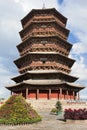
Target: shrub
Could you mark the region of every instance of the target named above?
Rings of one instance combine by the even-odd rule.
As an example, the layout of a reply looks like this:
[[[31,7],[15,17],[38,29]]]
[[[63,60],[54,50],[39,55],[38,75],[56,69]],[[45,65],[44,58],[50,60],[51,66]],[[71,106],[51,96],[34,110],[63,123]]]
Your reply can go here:
[[[55,108],[54,107],[51,111],[51,113],[58,113],[58,110]]]
[[[52,113],[60,114],[62,111],[62,106],[60,101],[57,101],[55,105],[55,108],[52,109],[51,112]]]
[[[30,104],[27,103],[24,98],[20,95],[14,95],[12,96],[6,101],[4,105],[1,106],[0,111],[0,124],[7,124],[5,125],[9,124],[13,124],[15,125],[19,124],[32,123],[37,122],[41,120],[41,118],[38,114],[30,105]]]
[[[55,106],[58,112],[61,112],[62,110],[62,106],[60,101],[57,101]]]
[[[67,119],[79,120],[83,120],[87,119],[87,109],[77,109],[79,110],[73,109],[75,110],[69,109],[65,109],[64,118]]]

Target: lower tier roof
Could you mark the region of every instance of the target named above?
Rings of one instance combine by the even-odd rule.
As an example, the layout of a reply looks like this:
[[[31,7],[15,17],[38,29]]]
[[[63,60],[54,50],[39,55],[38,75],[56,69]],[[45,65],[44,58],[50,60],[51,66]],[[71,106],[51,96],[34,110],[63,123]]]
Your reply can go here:
[[[51,38],[49,39],[53,38],[52,39],[56,38],[57,40],[61,42],[61,45],[62,43],[65,47],[66,45],[69,50],[72,48],[72,44],[67,41],[66,42],[63,38],[62,40],[59,36],[55,36],[51,35],[53,36],[45,36],[47,37],[43,36],[42,37],[40,36],[32,36],[27,39],[26,40],[21,42],[21,43],[17,45],[18,50],[21,50],[19,48],[23,47],[26,42],[28,45],[29,41],[32,41],[32,38],[35,42],[35,39],[38,39],[42,41],[42,39],[47,39]],[[59,42],[56,43],[59,44]]]
[[[74,76],[73,76],[69,74],[61,72],[62,71],[52,70],[35,70],[31,71],[27,71],[26,73],[24,73],[12,78],[12,80],[14,80],[16,82],[21,82],[19,81],[24,79],[25,81],[25,79],[30,77],[30,75],[36,75],[34,76],[40,75],[42,75],[40,76],[47,74],[45,75],[50,74],[55,74],[53,75],[58,74],[59,75],[64,79],[69,82],[74,82],[79,78]]]
[[[18,87],[18,88],[22,86],[20,85],[32,85],[32,87],[35,86],[39,85],[40,86],[44,85],[43,86],[51,85],[49,86],[54,85],[66,85],[73,88],[77,88],[81,90],[81,89],[86,88],[80,85],[70,83],[57,79],[48,80],[48,79],[39,80],[35,80],[29,79],[31,80],[26,80],[20,83],[13,85],[7,86],[6,88],[10,90],[13,88]]]
[[[59,60],[61,61],[61,58],[65,63],[66,61],[66,64],[70,67],[72,67],[73,63],[74,65],[75,60],[61,54],[57,52],[28,52],[26,55],[22,56],[15,60],[14,61],[15,65],[19,68],[20,68],[20,65],[23,64],[25,58],[27,61],[30,57],[31,60],[32,56],[34,59],[36,55],[37,57],[39,54],[39,58],[42,58],[44,55],[44,57],[48,57],[49,55],[55,57]]]

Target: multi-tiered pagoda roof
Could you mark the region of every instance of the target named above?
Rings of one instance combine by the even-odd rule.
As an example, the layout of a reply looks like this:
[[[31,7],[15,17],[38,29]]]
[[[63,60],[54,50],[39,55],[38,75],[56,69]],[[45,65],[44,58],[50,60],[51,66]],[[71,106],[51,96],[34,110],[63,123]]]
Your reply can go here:
[[[14,61],[17,67],[20,74],[17,76],[11,79],[17,83],[15,84],[7,87],[11,92],[16,93],[22,93],[22,95],[26,98],[33,98],[37,99],[40,98],[44,98],[51,99],[49,98],[68,99],[75,99],[77,98],[77,94],[80,90],[84,88],[83,86],[77,85],[73,83],[79,78],[71,75],[70,76],[71,68],[76,60],[69,58],[69,54],[72,47],[72,44],[67,41],[69,33],[69,30],[66,28],[67,18],[58,12],[55,8],[50,8],[52,9],[34,9],[27,15],[21,20],[22,25],[23,29],[19,32],[22,42],[16,46],[20,54],[20,57]],[[78,97],[79,99],[79,95],[78,93]]]

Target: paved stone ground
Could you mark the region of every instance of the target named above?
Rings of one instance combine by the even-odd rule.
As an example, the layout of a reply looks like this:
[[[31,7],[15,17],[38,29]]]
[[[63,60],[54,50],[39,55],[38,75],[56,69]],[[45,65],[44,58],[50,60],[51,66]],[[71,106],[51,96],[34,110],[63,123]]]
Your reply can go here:
[[[87,130],[87,124],[79,124],[81,123],[77,124],[67,123],[61,120],[58,120],[62,118],[60,116],[52,115],[48,112],[46,111],[40,111],[40,113],[39,111],[40,115],[42,115],[43,120],[41,122],[33,124],[26,125],[12,126],[3,126],[5,125],[1,126],[0,125],[0,130]]]

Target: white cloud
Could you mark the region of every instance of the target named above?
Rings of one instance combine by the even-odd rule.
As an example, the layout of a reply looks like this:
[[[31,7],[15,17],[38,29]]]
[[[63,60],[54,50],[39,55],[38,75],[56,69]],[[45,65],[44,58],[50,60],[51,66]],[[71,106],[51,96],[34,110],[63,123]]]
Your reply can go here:
[[[63,14],[68,18],[67,27],[70,31],[78,40],[74,42],[74,38],[73,40],[74,44],[70,54],[70,57],[74,58],[76,61],[73,67],[72,68],[72,74],[77,76],[81,78],[77,81],[80,82],[81,84],[81,82],[85,84],[83,85],[87,85],[87,63],[84,61],[86,61],[87,53],[87,1],[85,0],[84,1],[80,0],[75,0],[77,1],[71,0],[63,0],[63,2],[59,9],[62,13]]]
[[[7,67],[3,64],[2,63],[3,58],[1,56],[0,59],[0,98],[4,97],[3,98],[5,97],[6,99],[9,95],[9,91],[4,87],[8,85],[7,84],[13,83],[12,82],[10,79],[13,74]]]
[[[4,87],[6,86],[10,83],[12,83],[13,82],[9,79],[14,76],[17,70],[16,71],[16,66],[12,63],[14,59],[18,58],[18,54],[16,49],[16,45],[20,43],[21,41],[19,36],[18,33],[22,28],[21,29],[21,25],[20,21],[31,9],[36,8],[42,8],[43,4],[43,1],[39,0],[35,1],[35,0],[30,1],[28,0],[2,0],[4,1],[0,1],[0,33],[0,57],[1,55],[0,60],[0,97],[7,97],[9,95],[9,91]],[[46,9],[48,7],[58,7],[57,4],[57,0],[45,0],[46,5]]]
[[[45,7],[48,8],[53,8],[54,7],[58,9],[58,5],[57,0],[35,0],[37,1],[33,0],[32,1],[32,2],[28,0],[15,0],[16,2],[22,5],[23,9],[25,12],[29,12],[30,10],[35,8],[36,9],[42,9],[43,7],[43,3],[45,3]]]
[[[79,41],[80,42],[74,43],[72,50],[73,53],[80,54],[87,53],[87,32],[81,32],[83,31],[79,32],[80,31],[76,32],[76,36],[78,37]]]
[[[84,63],[84,58],[81,56],[80,56],[75,63],[72,68],[73,69],[72,74],[74,74],[81,79],[78,80],[82,81],[80,80],[87,80],[87,68],[85,64]]]
[[[87,1],[85,0],[84,1],[84,2],[81,0],[75,0],[77,1],[71,0],[64,0],[62,6],[60,6],[60,9],[63,14],[68,18],[68,22],[67,26],[76,37],[78,38],[79,42],[78,42],[74,45],[73,50],[74,51],[79,54],[80,53],[87,53],[87,46],[86,48],[87,44]]]
[[[0,46],[3,46],[1,47],[0,48],[0,56],[3,56],[8,58],[10,55],[11,57],[16,55],[15,53],[14,55],[16,45],[20,40],[18,33],[21,28],[21,24],[19,22],[23,14],[22,7],[13,1],[11,0],[2,0],[4,1],[0,1],[0,17],[1,15],[0,20]]]
[[[83,95],[84,94],[81,94],[80,99],[86,100],[87,102],[87,94]],[[86,89],[85,91],[87,91]]]
[[[62,11],[64,15],[65,13],[65,15],[68,19],[68,21],[71,28],[72,26],[72,31],[73,29],[76,30],[74,29],[78,30],[76,29],[81,30],[79,29],[83,30],[81,29],[85,30],[87,27],[86,28],[87,22],[86,23],[87,19],[87,15],[86,17],[87,7],[87,1],[85,0],[84,1],[84,2],[81,0],[75,0],[77,1],[69,0],[63,0],[63,2],[62,6],[60,6],[61,13]]]

